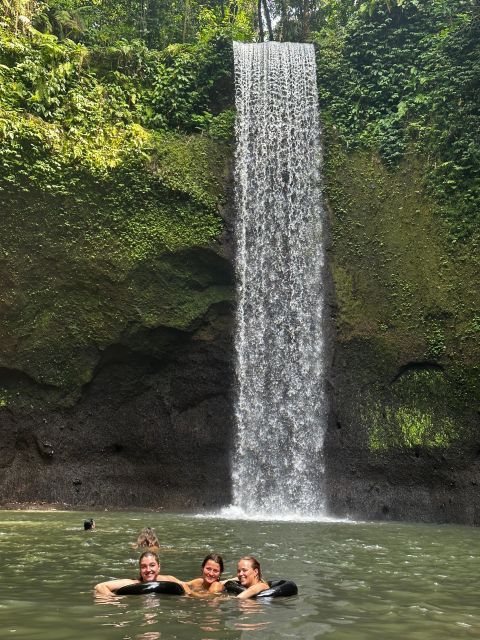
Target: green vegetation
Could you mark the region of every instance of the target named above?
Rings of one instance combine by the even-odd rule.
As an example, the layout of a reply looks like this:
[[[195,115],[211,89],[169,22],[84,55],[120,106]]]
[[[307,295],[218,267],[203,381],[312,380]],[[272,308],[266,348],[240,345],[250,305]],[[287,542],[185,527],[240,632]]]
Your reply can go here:
[[[243,39],[253,36],[251,17],[254,5],[253,0],[209,0],[205,1],[191,0],[164,0],[160,2],[152,0],[2,0],[1,8],[4,24],[13,32],[28,32],[31,27],[48,34],[53,34],[61,40],[67,39],[93,46],[106,47],[119,42],[140,41],[150,49],[162,49],[173,43],[195,43],[221,33],[230,39]]]
[[[452,419],[443,417],[436,417],[429,413],[423,413],[416,408],[409,408],[401,407],[393,411],[388,407],[373,411],[368,417],[371,421],[371,428],[369,440],[369,447],[371,451],[377,452],[386,451],[393,448],[436,447],[449,447],[458,436]]]
[[[168,45],[162,50],[149,48],[146,36],[128,41],[139,24],[108,20],[134,7],[132,3],[92,3],[88,8],[74,2],[22,2],[3,5],[4,16],[0,26],[0,208],[2,215],[2,246],[0,251],[1,365],[19,373],[4,395],[10,405],[45,403],[47,394],[55,403],[75,400],[81,386],[90,380],[103,351],[112,343],[133,344],[139,330],[192,331],[213,304],[232,298],[229,269],[215,253],[223,226],[219,213],[224,204],[224,182],[227,177],[233,126],[230,34],[243,27],[241,13],[236,19],[210,11],[198,15],[198,32],[193,41]],[[32,389],[32,382],[44,384],[44,391]]]
[[[329,199],[334,212],[333,229],[335,249],[334,273],[340,305],[338,323],[343,340],[375,333],[380,341],[403,342],[405,354],[409,352],[419,358],[434,357],[444,361],[461,353],[463,362],[473,362],[478,354],[475,344],[475,310],[478,303],[478,289],[477,285],[478,259],[470,255],[467,247],[457,246],[455,255],[451,256],[445,222],[437,219],[435,203],[422,192],[422,166],[411,159],[402,163],[394,170],[387,168],[377,156],[365,151],[348,154],[338,145],[331,145],[326,171]]]
[[[346,415],[356,415],[351,433],[376,454],[421,447],[445,449],[472,437],[480,402],[480,382],[478,328],[480,257],[480,193],[479,96],[480,24],[478,4],[467,0],[413,0],[372,2],[323,2],[325,12],[316,12],[309,37],[316,42],[319,91],[325,134],[325,190],[330,204],[334,253],[333,266],[338,303],[337,324],[339,344],[350,370],[347,377],[359,382],[340,400]],[[436,368],[419,372],[415,369],[396,377],[409,364]]]
[[[478,256],[470,255],[468,243],[456,245],[455,252],[451,250],[448,222],[437,217],[438,205],[424,193],[422,165],[411,156],[394,168],[388,168],[378,155],[363,150],[347,154],[341,145],[330,144],[326,171],[327,190],[332,211],[333,256],[333,272],[338,300],[337,325],[339,346],[348,354],[349,375],[358,381],[362,391],[355,389],[341,403],[352,404],[366,435],[366,441],[373,452],[418,446],[443,447],[466,437],[475,421],[475,414],[480,408],[478,306]],[[426,363],[439,369],[403,374],[396,380],[399,371],[408,363]]]
[[[462,402],[463,398],[458,398],[452,403],[456,392],[455,385],[450,382],[440,370],[430,369],[418,370],[414,369],[402,375],[392,386],[387,400],[381,403],[372,394],[364,400],[362,407],[362,420],[369,425],[368,436],[368,446],[371,451],[379,453],[393,449],[408,449],[421,447],[434,448],[447,448],[466,435],[464,427],[460,428],[460,423],[456,412],[463,409]]]
[[[394,166],[413,152],[421,157],[424,164],[423,186],[439,205],[438,213],[448,222],[452,242],[471,240],[472,251],[478,250],[480,198],[480,146],[478,136],[480,128],[479,96],[480,76],[480,16],[478,4],[471,0],[399,0],[395,2],[361,2],[355,7],[350,2],[324,3],[329,10],[317,19],[319,29],[312,35],[318,46],[317,60],[320,101],[327,128],[351,150],[366,148],[378,151],[386,165]]]
[[[30,404],[40,382],[56,403],[73,402],[109,345],[117,343],[136,349],[145,331],[160,331],[167,344],[172,332],[194,331],[211,306],[234,295],[227,266],[217,254],[234,124],[231,39],[253,40],[259,27],[258,4],[251,0],[159,1],[2,0],[0,12],[0,210],[2,214],[2,246],[0,250],[1,364],[20,376],[0,394],[1,402]],[[367,392],[341,400],[354,403],[367,445],[375,453],[397,448],[450,446],[462,438],[480,405],[479,352],[479,119],[480,20],[478,4],[472,0],[279,0],[261,3],[264,21],[270,14],[276,39],[310,41],[316,44],[320,104],[325,132],[325,190],[332,215],[333,273],[338,302],[337,325],[339,350],[344,349],[354,378]],[[424,363],[435,368],[395,377],[406,363]],[[164,357],[163,341],[155,355]]]

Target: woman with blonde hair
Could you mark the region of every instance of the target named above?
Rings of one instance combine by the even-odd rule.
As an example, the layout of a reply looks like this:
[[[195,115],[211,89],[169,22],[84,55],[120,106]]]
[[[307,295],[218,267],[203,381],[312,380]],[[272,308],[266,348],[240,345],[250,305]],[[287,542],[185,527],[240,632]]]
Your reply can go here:
[[[239,584],[243,587],[245,587],[245,590],[238,594],[236,598],[243,599],[247,599],[255,596],[262,591],[270,588],[268,584],[263,580],[261,572],[260,564],[256,558],[252,556],[244,556],[239,561],[237,567],[237,576]]]

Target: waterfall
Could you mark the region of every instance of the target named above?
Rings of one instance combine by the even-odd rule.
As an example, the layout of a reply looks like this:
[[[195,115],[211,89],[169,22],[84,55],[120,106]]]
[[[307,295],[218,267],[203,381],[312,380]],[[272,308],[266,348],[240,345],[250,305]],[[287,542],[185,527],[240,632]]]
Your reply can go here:
[[[237,395],[236,402],[237,441],[233,462],[233,506],[248,514],[266,514],[272,516],[321,516],[323,509],[322,480],[322,446],[327,413],[324,388],[323,289],[324,256],[320,175],[320,136],[314,48],[309,44],[267,42],[260,44],[234,43],[236,102],[236,154],[235,177],[237,217],[235,233],[238,298],[235,341],[236,345]]]

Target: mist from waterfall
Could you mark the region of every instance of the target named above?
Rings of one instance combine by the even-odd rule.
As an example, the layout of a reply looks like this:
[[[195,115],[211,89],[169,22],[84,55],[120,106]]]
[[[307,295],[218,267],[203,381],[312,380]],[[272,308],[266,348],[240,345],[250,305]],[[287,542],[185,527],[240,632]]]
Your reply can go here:
[[[320,176],[321,151],[314,47],[310,44],[280,43],[245,44],[235,42],[234,47],[236,99],[236,270],[238,293],[236,325],[236,358],[237,390],[236,405],[237,441],[233,462],[233,507],[249,515],[308,517],[322,514],[324,508],[322,448],[327,412],[324,379],[325,364],[323,331],[324,295],[323,291],[324,245],[322,230],[323,215]]]

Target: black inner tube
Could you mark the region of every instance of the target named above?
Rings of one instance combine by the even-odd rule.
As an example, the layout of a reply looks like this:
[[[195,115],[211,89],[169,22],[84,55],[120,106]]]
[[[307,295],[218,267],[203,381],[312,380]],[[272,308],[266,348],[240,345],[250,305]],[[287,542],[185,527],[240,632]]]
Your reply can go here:
[[[256,595],[256,598],[283,597],[293,596],[298,594],[298,590],[297,585],[293,581],[287,580],[277,580],[275,581],[269,581],[268,583],[270,587],[269,589],[262,591]]]
[[[246,587],[242,586],[238,581],[234,580],[228,580],[224,585],[224,589],[229,593],[237,595],[244,591],[245,591]]]
[[[174,595],[184,595],[185,591],[183,587],[180,583],[169,581],[154,581],[150,582],[143,582],[130,584],[119,588],[116,592],[117,595],[140,595],[152,593]]]
[[[299,594],[297,586],[293,581],[287,580],[277,580],[268,582],[270,588],[258,593],[254,598],[285,597]],[[246,587],[242,586],[238,581],[230,580],[224,584],[224,589],[229,593],[237,595],[245,591]]]

